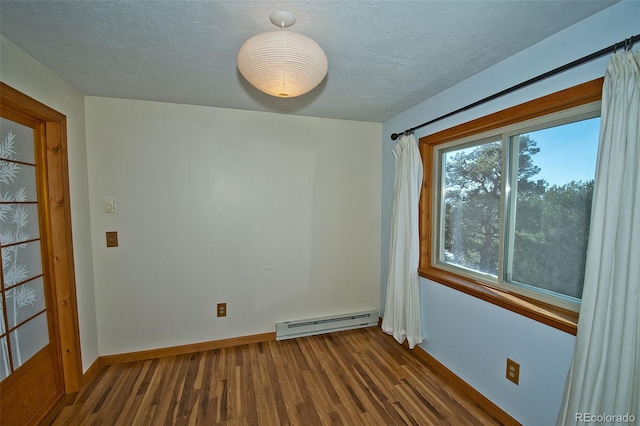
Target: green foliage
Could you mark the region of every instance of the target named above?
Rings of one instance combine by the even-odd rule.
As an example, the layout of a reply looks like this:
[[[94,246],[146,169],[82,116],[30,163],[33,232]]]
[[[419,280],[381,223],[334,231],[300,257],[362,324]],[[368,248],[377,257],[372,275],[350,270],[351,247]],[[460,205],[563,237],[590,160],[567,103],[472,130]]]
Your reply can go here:
[[[445,251],[449,253],[452,262],[462,266],[495,275],[497,270],[500,218],[499,214],[501,191],[501,165],[502,153],[500,141],[477,147],[470,152],[466,150],[460,151],[446,161],[445,182],[447,189],[445,200],[446,209],[445,222]]]
[[[593,186],[593,180],[586,182],[573,182],[560,186],[551,186],[544,180],[535,178],[541,170],[532,159],[540,150],[536,142],[525,134],[518,139],[519,157],[517,176],[515,222],[513,240],[505,239],[509,244],[508,248],[512,254],[512,281],[579,298],[582,290]],[[445,165],[445,229],[444,256],[446,262],[497,276],[499,255],[502,173],[502,151],[501,142],[493,142],[470,149],[464,149],[447,154]]]
[[[580,298],[584,278],[585,260],[591,211],[591,204],[594,180],[586,182],[571,182],[562,186],[553,186],[546,191],[541,199],[537,200],[526,199],[518,202],[517,213],[518,220],[515,235],[513,271],[513,281],[534,285],[555,292]]]

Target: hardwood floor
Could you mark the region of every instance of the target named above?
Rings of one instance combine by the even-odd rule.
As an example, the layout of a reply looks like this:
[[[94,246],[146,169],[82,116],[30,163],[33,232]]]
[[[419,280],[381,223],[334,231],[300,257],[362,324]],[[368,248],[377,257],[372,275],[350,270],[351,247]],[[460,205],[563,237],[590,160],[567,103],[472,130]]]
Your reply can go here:
[[[499,421],[477,404],[445,381],[443,377],[413,353],[374,327],[278,342],[272,341],[150,360],[104,366],[78,394],[72,404],[63,408],[53,425],[297,425],[500,425]]]

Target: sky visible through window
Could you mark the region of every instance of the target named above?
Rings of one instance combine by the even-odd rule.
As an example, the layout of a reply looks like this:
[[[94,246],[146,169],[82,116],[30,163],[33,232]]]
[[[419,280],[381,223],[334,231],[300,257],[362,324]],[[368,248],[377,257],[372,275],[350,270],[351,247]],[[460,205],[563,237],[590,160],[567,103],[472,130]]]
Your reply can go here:
[[[541,170],[533,179],[545,179],[550,186],[555,185],[561,186],[570,182],[581,180],[585,182],[594,179],[600,123],[600,117],[593,118],[564,125],[527,133],[531,139],[537,142],[540,152],[533,156],[533,161]]]

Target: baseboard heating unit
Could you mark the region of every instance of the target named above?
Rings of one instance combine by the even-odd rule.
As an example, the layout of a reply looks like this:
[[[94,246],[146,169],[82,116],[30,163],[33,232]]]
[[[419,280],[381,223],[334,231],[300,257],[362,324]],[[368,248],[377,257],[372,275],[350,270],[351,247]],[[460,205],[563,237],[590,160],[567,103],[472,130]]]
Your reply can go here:
[[[308,319],[294,321],[276,322],[276,340],[283,340],[332,332],[374,326],[378,326],[379,311],[370,311]]]

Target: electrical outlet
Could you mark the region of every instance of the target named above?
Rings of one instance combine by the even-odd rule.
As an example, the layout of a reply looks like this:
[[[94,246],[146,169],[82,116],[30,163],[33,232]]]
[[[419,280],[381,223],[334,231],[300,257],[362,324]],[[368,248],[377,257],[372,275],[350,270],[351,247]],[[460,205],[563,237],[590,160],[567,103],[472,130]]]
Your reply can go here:
[[[227,313],[227,304],[225,303],[218,303],[217,306],[217,317],[226,317]]]
[[[106,233],[106,247],[118,247],[118,237],[117,232],[113,231],[109,231],[107,232]]]
[[[520,365],[514,361],[508,358],[507,357],[506,378],[517,385],[518,385],[519,381],[519,373]]]

